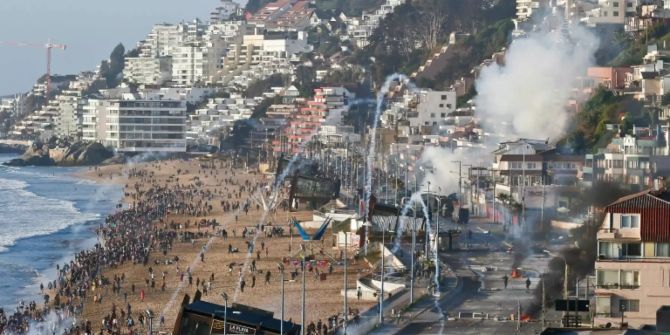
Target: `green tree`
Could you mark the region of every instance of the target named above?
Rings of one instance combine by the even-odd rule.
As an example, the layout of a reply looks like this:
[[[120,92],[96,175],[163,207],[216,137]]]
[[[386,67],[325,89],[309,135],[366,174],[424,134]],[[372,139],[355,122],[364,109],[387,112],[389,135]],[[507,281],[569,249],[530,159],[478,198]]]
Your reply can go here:
[[[123,71],[125,64],[125,47],[120,42],[113,50],[111,53],[108,61],[102,61],[100,66],[100,70],[101,76],[105,79],[108,88],[115,88],[120,84],[121,80],[121,75]]]

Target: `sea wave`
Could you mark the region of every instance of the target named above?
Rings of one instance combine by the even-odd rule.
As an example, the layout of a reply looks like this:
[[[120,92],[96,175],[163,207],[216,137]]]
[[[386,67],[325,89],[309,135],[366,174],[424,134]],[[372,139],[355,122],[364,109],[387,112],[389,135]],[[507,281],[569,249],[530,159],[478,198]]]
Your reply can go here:
[[[51,234],[66,228],[72,225],[84,223],[99,218],[99,214],[82,212],[77,209],[74,202],[44,197],[27,190],[29,185],[25,181],[0,178],[0,233],[0,252],[4,251],[20,239]]]

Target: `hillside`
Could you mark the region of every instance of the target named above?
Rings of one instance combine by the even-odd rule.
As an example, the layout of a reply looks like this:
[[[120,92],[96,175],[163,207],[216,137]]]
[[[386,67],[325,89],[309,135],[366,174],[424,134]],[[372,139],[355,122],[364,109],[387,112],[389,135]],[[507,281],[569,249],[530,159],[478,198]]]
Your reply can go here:
[[[408,75],[415,71],[432,55],[448,42],[449,36],[453,31],[462,36],[471,35],[457,44],[452,59],[444,69],[424,84],[429,87],[441,88],[457,78],[466,74],[484,59],[490,57],[492,53],[507,45],[509,33],[513,27],[511,20],[515,13],[515,0],[502,0],[494,2],[482,0],[461,1],[457,0],[416,0],[397,7],[395,11],[384,19],[371,38],[369,46],[353,55],[357,63],[373,67],[373,78],[378,84],[388,75],[394,72],[401,72]],[[375,59],[374,63],[369,59]]]

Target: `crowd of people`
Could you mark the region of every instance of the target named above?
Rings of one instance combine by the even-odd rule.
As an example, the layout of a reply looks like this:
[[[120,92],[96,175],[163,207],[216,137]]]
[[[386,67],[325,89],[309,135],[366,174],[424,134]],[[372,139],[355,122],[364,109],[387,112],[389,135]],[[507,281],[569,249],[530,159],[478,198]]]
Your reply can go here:
[[[249,262],[228,264],[228,272],[235,272],[241,294],[246,287],[257,287],[256,277],[266,285],[278,278],[269,269],[261,270],[255,266],[262,256],[269,257],[271,252],[263,240],[285,236],[284,227],[262,222],[250,227],[227,227],[211,217],[215,204],[238,223],[238,216],[248,215],[253,203],[252,192],[265,189],[264,195],[268,198],[270,187],[268,183],[235,177],[235,171],[231,169],[219,177],[214,175],[215,163],[205,163],[195,168],[198,176],[187,178],[182,176],[192,173],[187,170],[179,170],[165,181],[154,172],[166,167],[170,162],[151,162],[149,169],[131,168],[124,171],[132,182],[125,185],[126,206],[120,206],[117,212],[108,216],[96,230],[98,242],[90,249],[78,252],[70,262],[56,265],[57,275],[55,279],[39,286],[44,300],[40,308],[36,303],[18,307],[15,313],[7,315],[0,309],[0,333],[25,334],[31,328],[51,329],[53,333],[73,334],[132,334],[145,332],[148,325],[141,306],[134,305],[129,296],[140,297],[140,303],[154,291],[171,289],[166,284],[166,272],[156,270],[151,266],[175,265],[179,281],[198,289],[205,295],[212,292],[215,273],[207,274],[205,280],[195,276],[190,267],[179,264],[180,260],[177,255],[170,255],[176,243],[189,243],[199,250],[201,246],[194,243],[199,239],[207,239],[215,235],[227,240],[229,235],[246,243],[246,252],[252,256]],[[139,265],[147,271],[144,285],[128,282],[125,272],[105,277],[103,269],[119,269],[126,264]],[[95,323],[82,317],[85,302],[99,305],[105,311]],[[327,321],[309,325],[312,334],[325,334],[338,323]],[[321,271],[309,265],[308,269],[318,281],[321,274],[332,273],[332,266]],[[199,177],[208,175],[216,181],[216,187],[204,187]],[[201,262],[205,262],[207,249],[203,245],[198,254]],[[229,244],[229,252],[237,252],[237,248]],[[164,316],[160,314],[159,320],[164,323]],[[117,306],[117,301],[123,301],[123,306]],[[183,218],[175,223],[174,217]],[[260,210],[260,204],[256,204],[256,209]]]

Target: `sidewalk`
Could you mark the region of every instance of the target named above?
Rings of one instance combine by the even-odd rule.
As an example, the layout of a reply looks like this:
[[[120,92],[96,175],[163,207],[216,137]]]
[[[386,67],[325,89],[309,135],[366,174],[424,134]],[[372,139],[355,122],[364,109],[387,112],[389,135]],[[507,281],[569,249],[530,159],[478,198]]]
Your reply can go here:
[[[396,312],[400,311],[402,316],[399,322],[390,315],[390,310],[385,309],[385,323],[381,326],[368,333],[377,335],[394,334],[398,332],[422,314],[427,311],[435,307],[436,297],[425,293],[425,288],[422,288],[424,294],[410,306],[404,309],[396,308]],[[463,285],[462,278],[454,276],[452,271],[449,275],[445,276],[441,290],[441,296],[437,298],[440,305],[445,301],[451,299],[460,292]],[[406,291],[406,298],[400,306],[407,306],[409,303],[409,291]]]

